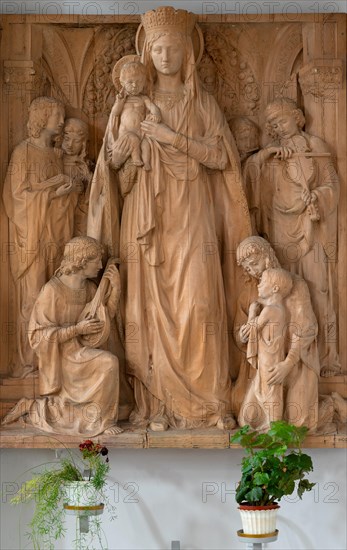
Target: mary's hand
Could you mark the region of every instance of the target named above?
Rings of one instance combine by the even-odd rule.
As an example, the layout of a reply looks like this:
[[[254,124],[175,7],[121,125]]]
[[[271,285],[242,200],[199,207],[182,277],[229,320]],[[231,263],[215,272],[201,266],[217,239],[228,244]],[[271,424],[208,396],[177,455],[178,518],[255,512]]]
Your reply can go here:
[[[162,123],[157,123],[146,120],[141,123],[141,127],[146,137],[157,141],[163,144],[172,144],[176,134],[173,130],[166,125]]]

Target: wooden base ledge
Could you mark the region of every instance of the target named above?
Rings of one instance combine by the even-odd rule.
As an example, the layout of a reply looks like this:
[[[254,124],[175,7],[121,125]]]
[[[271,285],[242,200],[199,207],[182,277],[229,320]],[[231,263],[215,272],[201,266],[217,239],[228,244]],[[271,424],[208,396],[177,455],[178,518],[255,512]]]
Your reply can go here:
[[[240,446],[230,444],[230,437],[233,432],[223,431],[213,428],[202,430],[174,430],[170,429],[164,432],[155,432],[143,429],[135,429],[126,424],[121,424],[125,432],[117,435],[108,435],[104,434],[93,438],[110,448],[142,449],[155,448],[189,448],[212,449],[238,449]],[[83,439],[82,436],[51,434],[41,432],[28,426],[14,426],[3,427],[0,431],[0,448],[24,448],[29,449],[76,448]],[[307,436],[303,448],[346,448],[347,436],[346,427],[341,425],[337,427],[336,433],[331,433]]]

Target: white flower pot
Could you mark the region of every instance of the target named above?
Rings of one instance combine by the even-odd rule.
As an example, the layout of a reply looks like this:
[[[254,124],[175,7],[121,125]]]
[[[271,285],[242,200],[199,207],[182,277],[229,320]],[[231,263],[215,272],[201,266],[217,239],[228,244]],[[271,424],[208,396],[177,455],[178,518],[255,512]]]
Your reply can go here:
[[[64,503],[72,507],[90,507],[99,506],[101,503],[101,497],[100,492],[96,490],[91,481],[73,481],[67,483],[65,487],[65,494]]]
[[[240,505],[239,507],[243,528],[243,533],[251,535],[264,535],[274,533],[276,530],[276,521],[278,509],[281,508],[276,504],[266,506],[256,506]]]

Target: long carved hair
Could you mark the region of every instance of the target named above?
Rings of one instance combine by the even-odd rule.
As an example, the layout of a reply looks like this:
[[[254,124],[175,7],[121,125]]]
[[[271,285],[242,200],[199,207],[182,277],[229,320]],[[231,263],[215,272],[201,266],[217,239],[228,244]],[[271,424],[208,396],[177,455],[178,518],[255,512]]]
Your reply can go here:
[[[271,245],[267,240],[259,236],[250,236],[242,241],[239,245],[236,252],[237,260],[237,264],[241,267],[244,260],[251,256],[265,256],[268,261],[268,268],[280,268],[281,266]]]
[[[304,127],[305,123],[305,118],[303,113],[301,109],[297,107],[297,105],[295,101],[289,98],[277,98],[272,102],[267,105],[265,109],[265,116],[266,120],[265,127],[266,133],[270,136],[275,139],[277,136],[277,134],[272,127],[271,123],[268,120],[270,116],[277,112],[292,115],[297,125],[300,130]]]
[[[75,273],[83,269],[89,261],[99,257],[101,258],[103,253],[103,247],[95,238],[83,236],[79,236],[72,239],[65,245],[63,259],[59,268],[56,270],[55,275],[59,278],[62,274],[68,275]]]
[[[38,138],[43,130],[46,126],[49,117],[52,113],[54,108],[57,107],[62,110],[61,111],[64,117],[65,113],[64,105],[58,100],[54,98],[50,97],[43,96],[35,99],[31,102],[29,109],[29,116],[27,126],[28,133],[29,137]]]

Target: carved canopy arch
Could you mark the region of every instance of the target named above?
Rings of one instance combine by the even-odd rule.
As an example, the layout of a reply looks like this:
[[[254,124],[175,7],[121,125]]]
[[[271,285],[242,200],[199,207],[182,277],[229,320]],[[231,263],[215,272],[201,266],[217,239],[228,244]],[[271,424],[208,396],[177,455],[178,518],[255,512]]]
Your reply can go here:
[[[263,100],[265,105],[276,97],[289,97],[300,102],[297,80],[297,73],[301,65],[302,61],[303,40],[302,39],[302,25],[295,25],[291,24],[285,26],[278,31],[274,44],[270,51],[264,73],[264,78],[263,85],[264,95]]]

